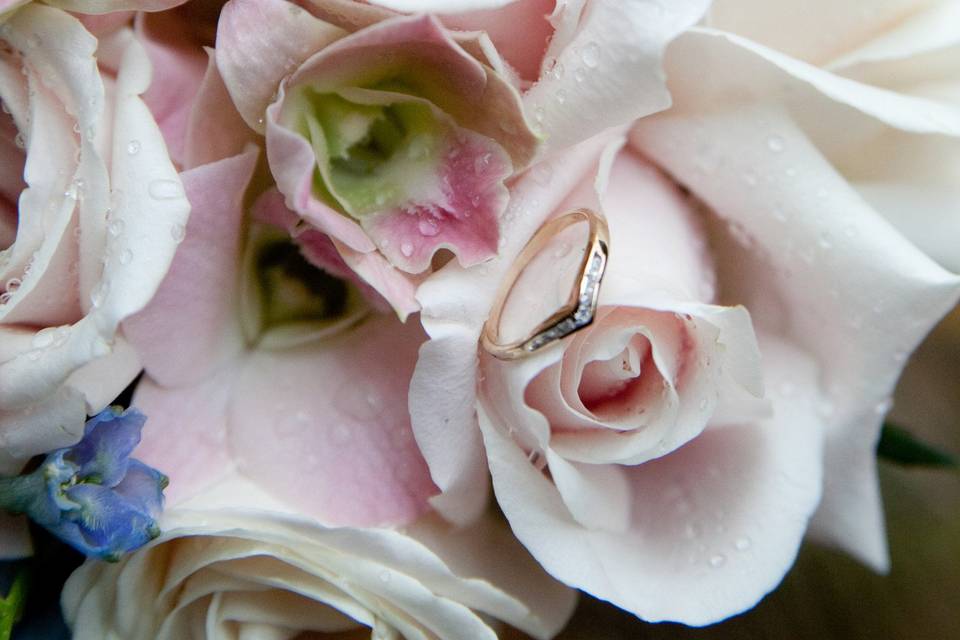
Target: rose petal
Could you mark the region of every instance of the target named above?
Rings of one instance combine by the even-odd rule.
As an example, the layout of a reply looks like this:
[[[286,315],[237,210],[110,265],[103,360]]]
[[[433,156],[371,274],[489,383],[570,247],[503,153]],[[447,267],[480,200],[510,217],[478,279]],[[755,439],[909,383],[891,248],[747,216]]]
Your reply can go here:
[[[524,95],[524,106],[540,123],[545,142],[541,153],[546,154],[586,139],[610,127],[625,124],[637,118],[666,108],[671,103],[661,68],[661,58],[668,43],[702,16],[709,3],[704,0],[673,0],[669,5],[643,0],[607,0],[588,3],[566,3],[553,19],[557,32],[547,51],[547,59],[556,60],[556,68],[564,69],[563,74],[547,74]],[[570,21],[572,29],[562,27]]]
[[[207,59],[183,27],[179,17],[171,13],[160,13],[154,14],[140,13],[136,22],[136,34],[144,46],[156,72],[149,88],[144,94],[143,98],[160,126],[172,158],[176,162],[181,164],[187,137],[188,120],[194,107],[194,98],[204,76]]]
[[[245,122],[257,132],[264,133],[265,108],[271,103],[283,77],[294,70],[313,53],[345,35],[344,31],[313,17],[298,6],[284,0],[231,0],[222,9],[218,26],[216,54],[217,64],[227,88]]]
[[[553,35],[553,27],[546,18],[554,11],[556,0],[520,0],[493,7],[471,7],[464,13],[454,12],[446,2],[439,11],[450,13],[443,16],[443,22],[447,27],[469,31],[483,31],[490,39],[498,52],[525,80],[532,81],[539,77],[543,58],[549,38]]]
[[[609,601],[650,621],[673,620],[693,625],[708,624],[753,606],[764,594],[774,588],[791,565],[819,495],[821,436],[811,404],[792,405],[792,400],[778,403],[775,420],[709,430],[687,445],[658,460],[624,470],[629,479],[631,498],[629,529],[619,532],[581,526],[574,518],[555,486],[526,460],[523,452],[506,436],[505,425],[490,418],[486,405],[479,414],[498,500],[518,537],[549,572],[563,581]],[[763,343],[767,370],[774,382],[787,377],[795,382],[802,397],[815,398],[815,368],[800,353],[773,342]]]
[[[173,386],[186,385],[204,378],[228,359],[237,355],[243,344],[242,334],[237,322],[238,296],[237,267],[239,260],[244,194],[257,160],[257,151],[251,150],[243,154],[193,169],[182,174],[186,194],[193,208],[193,214],[184,230],[184,239],[163,282],[147,307],[124,322],[124,333],[136,348],[150,377],[162,385]]]
[[[827,394],[822,399],[827,436],[825,494],[813,531],[821,538],[845,548],[875,567],[886,567],[887,559],[876,476],[874,448],[883,410],[877,411],[890,393],[906,357],[932,325],[954,303],[960,291],[960,280],[939,268],[882,220],[830,166],[789,115],[772,108],[742,106],[735,110],[717,112],[713,101],[697,114],[699,101],[686,91],[679,93],[677,112],[640,121],[632,140],[640,149],[676,175],[736,230],[737,241],[718,235],[717,251],[729,299],[746,302],[759,329],[777,332],[817,357]],[[709,140],[710,172],[705,174],[702,169],[704,140]],[[770,151],[770,136],[783,144],[784,152]],[[722,48],[711,52],[709,60],[723,61]],[[792,166],[797,173],[791,180],[783,177]],[[789,235],[783,232],[785,220],[789,220]],[[696,58],[697,69],[702,69],[703,58]],[[746,240],[739,231],[750,230]]]
[[[207,49],[208,58],[206,70],[194,100],[187,124],[186,141],[183,166],[188,169],[240,154],[247,145],[255,141],[257,135],[246,126],[236,109],[217,68],[213,50]]]
[[[289,351],[259,351],[253,353],[239,378],[230,415],[230,442],[241,457],[238,469],[274,495],[322,521],[334,524],[375,525],[410,522],[425,509],[427,498],[435,492],[410,431],[406,408],[408,383],[422,335],[416,324],[401,325],[387,317],[371,318],[346,333]],[[264,383],[269,380],[270,393],[264,393]],[[268,443],[264,442],[263,433],[272,433]]]

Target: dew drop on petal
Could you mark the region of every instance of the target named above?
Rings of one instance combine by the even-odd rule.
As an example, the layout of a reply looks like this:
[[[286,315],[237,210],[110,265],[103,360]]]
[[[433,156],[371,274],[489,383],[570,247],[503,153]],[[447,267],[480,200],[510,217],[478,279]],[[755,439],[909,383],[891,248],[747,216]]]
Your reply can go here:
[[[709,563],[712,568],[718,568],[724,565],[726,561],[726,557],[722,554],[717,554],[710,557]]]
[[[439,228],[436,221],[426,218],[422,218],[418,224],[418,228],[421,234],[428,237],[436,236],[439,232]]]
[[[595,42],[590,42],[584,47],[580,53],[581,58],[584,64],[589,68],[596,68],[599,62],[600,52],[599,45]]]
[[[158,200],[164,200],[177,199],[184,196],[182,187],[178,181],[170,179],[158,179],[150,182],[148,186],[148,192],[151,197]]]
[[[734,544],[735,548],[739,551],[745,551],[749,549],[752,545],[750,538],[744,536],[736,540]]]
[[[171,226],[170,233],[172,238],[175,242],[179,244],[184,240],[186,232],[184,225],[180,224],[175,224]]]
[[[136,155],[140,152],[141,148],[141,143],[135,139],[128,142],[126,148],[127,153],[132,156]]]
[[[404,257],[411,257],[414,249],[412,244],[409,242],[405,242],[401,244],[400,250]]]
[[[101,281],[93,290],[90,295],[90,302],[94,308],[100,307],[103,303],[109,291],[109,284],[105,281]]]
[[[131,249],[128,248],[121,251],[118,259],[120,264],[125,265],[130,264],[133,259],[133,253]]]
[[[474,168],[477,175],[482,175],[488,170],[492,161],[492,153],[484,153],[476,158],[474,162]]]
[[[48,327],[37,332],[33,337],[31,343],[32,347],[36,349],[44,349],[54,344],[57,331],[57,329],[53,327]]]
[[[777,135],[771,135],[767,140],[767,148],[772,152],[776,153],[780,153],[785,149],[785,144],[783,138]]]

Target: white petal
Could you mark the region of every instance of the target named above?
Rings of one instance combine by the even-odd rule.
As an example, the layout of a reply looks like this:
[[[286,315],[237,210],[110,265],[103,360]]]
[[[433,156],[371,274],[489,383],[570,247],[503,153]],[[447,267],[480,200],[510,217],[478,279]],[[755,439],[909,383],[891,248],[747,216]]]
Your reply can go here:
[[[482,408],[480,418],[498,500],[518,537],[549,572],[558,578],[651,621],[673,620],[695,625],[708,624],[752,607],[763,595],[774,588],[791,565],[819,495],[822,437],[809,400],[816,396],[815,367],[798,352],[772,341],[763,343],[768,374],[775,383],[785,376],[799,384],[797,396],[776,399],[776,418],[762,422],[711,429],[683,447],[660,459],[623,470],[629,477],[632,505],[630,528],[622,533],[586,528],[574,519],[554,485],[527,461],[524,455]]]
[[[647,0],[596,0],[581,8],[581,3],[568,3],[553,20],[565,22],[564,12],[580,16],[574,33],[559,29],[547,53],[547,59],[556,59],[556,68],[565,69],[564,74],[545,74],[524,96],[525,109],[541,124],[541,131],[546,139],[543,152],[547,154],[588,138],[610,127],[626,124],[637,118],[666,108],[671,103],[661,67],[661,58],[669,42],[701,17],[708,4],[705,0],[674,0],[669,3],[651,2]]]
[[[874,447],[882,415],[874,411],[890,394],[906,357],[938,318],[952,306],[960,291],[960,279],[950,275],[913,247],[866,204],[817,151],[789,116],[773,108],[745,107],[713,114],[713,103],[701,106],[687,93],[677,112],[640,121],[632,140],[645,153],[654,158],[713,208],[723,222],[717,225],[715,243],[721,277],[729,299],[746,304],[758,329],[774,332],[811,353],[820,364],[825,397],[821,400],[827,432],[825,495],[814,529],[821,538],[846,548],[875,567],[887,564],[875,470]],[[705,151],[710,157],[710,171],[702,170]],[[768,143],[775,136],[782,150],[771,150]],[[735,230],[724,235],[722,223]]]

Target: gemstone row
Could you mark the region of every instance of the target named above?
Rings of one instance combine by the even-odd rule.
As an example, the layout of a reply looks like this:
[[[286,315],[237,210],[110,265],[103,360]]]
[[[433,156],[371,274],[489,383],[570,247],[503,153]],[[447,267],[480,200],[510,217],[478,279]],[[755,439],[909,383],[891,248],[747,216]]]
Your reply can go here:
[[[573,314],[565,318],[552,327],[538,334],[532,338],[524,345],[524,349],[529,352],[533,352],[554,341],[562,338],[582,327],[592,323],[594,312],[594,297],[602,275],[604,258],[600,252],[595,252],[581,282],[581,289],[577,307]]]

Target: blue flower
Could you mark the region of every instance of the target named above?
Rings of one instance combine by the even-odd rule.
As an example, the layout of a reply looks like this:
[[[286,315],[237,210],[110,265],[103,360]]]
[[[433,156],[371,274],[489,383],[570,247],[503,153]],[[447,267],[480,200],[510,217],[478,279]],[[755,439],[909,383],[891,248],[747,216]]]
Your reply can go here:
[[[167,484],[167,476],[129,456],[139,442],[145,416],[135,409],[111,407],[87,421],[83,438],[77,445],[51,452],[37,469],[27,475],[0,479],[0,507],[12,512],[23,513],[84,554],[108,560],[117,560],[123,553],[134,550],[159,535],[158,519],[163,503],[163,490]]]

